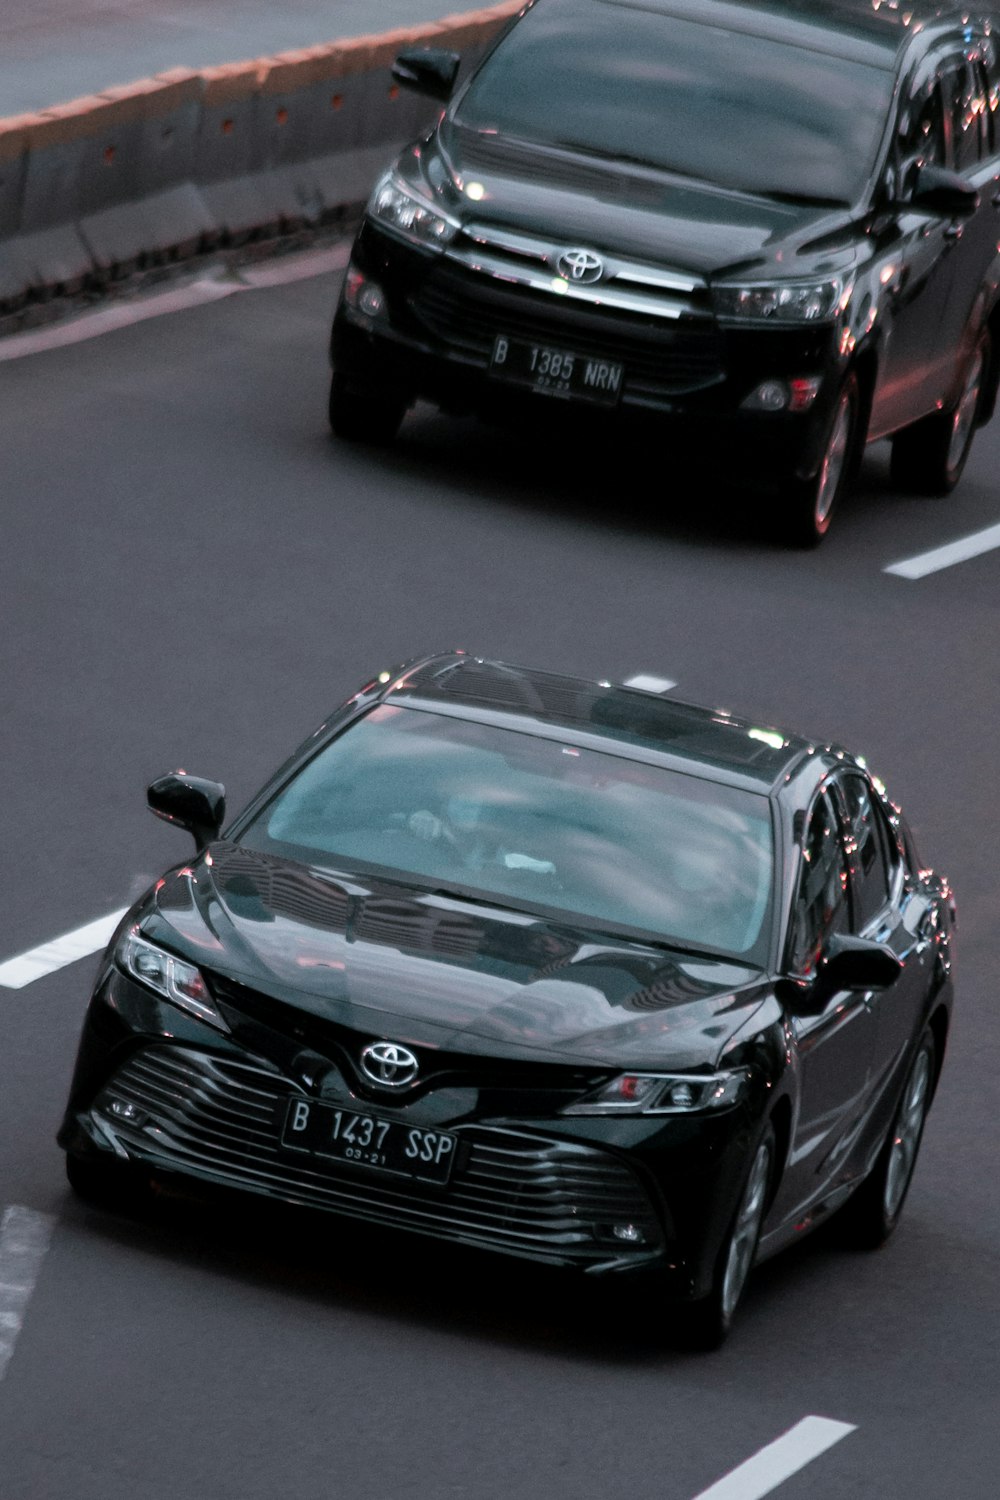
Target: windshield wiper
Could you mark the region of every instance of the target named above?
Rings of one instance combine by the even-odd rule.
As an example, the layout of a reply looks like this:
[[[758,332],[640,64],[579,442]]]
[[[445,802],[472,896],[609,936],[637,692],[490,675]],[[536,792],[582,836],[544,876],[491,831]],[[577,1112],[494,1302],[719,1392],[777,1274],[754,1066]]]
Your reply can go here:
[[[848,209],[851,205],[845,200],[829,196],[808,194],[775,189],[762,189],[757,191],[757,195],[776,202],[796,206],[809,206]]]
[[[610,152],[587,146],[578,142],[562,140],[555,140],[544,143],[547,147],[585,156],[602,162],[612,169],[619,165],[629,165],[647,169],[671,177],[696,182],[711,187],[715,185],[711,181],[642,155],[618,151]]]

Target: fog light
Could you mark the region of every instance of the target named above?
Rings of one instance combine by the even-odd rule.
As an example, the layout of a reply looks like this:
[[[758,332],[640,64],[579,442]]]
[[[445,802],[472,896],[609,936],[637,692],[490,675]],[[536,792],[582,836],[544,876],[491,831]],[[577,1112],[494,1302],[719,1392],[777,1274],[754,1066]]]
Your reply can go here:
[[[146,1113],[131,1102],[118,1099],[111,1101],[107,1112],[117,1118],[139,1126],[146,1120]]]
[[[380,287],[376,283],[368,282],[361,289],[358,300],[358,309],[367,316],[376,318],[384,309],[384,296]]]
[[[782,411],[788,406],[790,399],[790,391],[785,382],[778,380],[769,380],[760,384],[742,403],[742,408],[747,410]]]
[[[349,307],[365,316],[373,318],[379,316],[385,308],[385,298],[382,289],[376,282],[369,280],[353,266],[349,266],[345,279],[344,290],[345,301]]]
[[[640,1243],[643,1237],[642,1232],[638,1227],[632,1224],[620,1224],[613,1227],[613,1235],[615,1239],[629,1243]]]

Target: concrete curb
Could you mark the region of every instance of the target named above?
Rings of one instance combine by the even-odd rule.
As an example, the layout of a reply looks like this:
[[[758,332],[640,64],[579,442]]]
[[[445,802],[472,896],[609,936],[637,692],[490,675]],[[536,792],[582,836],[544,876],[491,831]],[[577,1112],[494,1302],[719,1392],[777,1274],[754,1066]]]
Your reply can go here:
[[[183,260],[202,252],[348,218],[364,200],[378,169],[399,147],[433,122],[439,106],[396,87],[390,75],[392,60],[405,46],[443,46],[462,53],[464,70],[478,59],[525,0],[504,0],[490,8],[447,16],[436,22],[199,70],[177,69],[31,114],[0,119],[0,313],[15,312],[31,300],[97,287],[149,266]]]

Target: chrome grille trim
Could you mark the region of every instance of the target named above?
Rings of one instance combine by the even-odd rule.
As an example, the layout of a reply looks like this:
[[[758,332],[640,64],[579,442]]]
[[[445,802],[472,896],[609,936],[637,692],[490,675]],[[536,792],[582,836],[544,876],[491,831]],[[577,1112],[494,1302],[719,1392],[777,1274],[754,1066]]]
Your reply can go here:
[[[678,271],[604,256],[605,274],[598,283],[576,285],[557,275],[557,257],[567,247],[509,231],[470,222],[444,252],[444,257],[473,272],[560,298],[671,320],[699,310],[690,295],[707,291],[705,279]]]
[[[280,1134],[288,1099],[304,1092],[276,1070],[172,1045],[154,1045],[134,1053],[106,1085],[93,1108],[102,1133],[153,1167],[197,1174],[234,1186],[337,1212],[535,1257],[594,1264],[633,1253],[646,1258],[661,1244],[660,1226],[643,1186],[630,1167],[614,1155],[581,1144],[551,1140],[506,1127],[468,1124],[454,1128],[461,1142],[452,1179],[445,1189],[392,1176],[368,1174],[344,1164],[296,1156],[280,1147]],[[643,1228],[642,1245],[611,1244],[596,1237],[595,1226],[629,1222]],[[139,1125],[109,1113],[114,1100],[132,1103],[148,1117]]]

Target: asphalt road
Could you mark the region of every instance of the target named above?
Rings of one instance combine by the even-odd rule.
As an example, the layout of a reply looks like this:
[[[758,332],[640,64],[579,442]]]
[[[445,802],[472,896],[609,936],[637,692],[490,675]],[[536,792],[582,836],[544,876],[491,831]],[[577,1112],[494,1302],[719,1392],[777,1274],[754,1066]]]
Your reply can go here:
[[[186,844],[144,810],[144,784],[176,765],[226,781],[234,808],[297,740],[372,672],[422,648],[457,645],[520,662],[621,679],[642,671],[678,680],[678,694],[841,740],[864,753],[911,815],[924,859],[950,874],[959,898],[958,1005],[952,1043],[903,1224],[882,1253],[857,1257],[814,1238],[756,1273],[731,1342],[716,1356],[688,1356],[659,1342],[645,1304],[597,1285],[300,1215],[163,1202],[140,1222],[96,1213],[69,1197],[54,1141],[94,959],[0,994],[0,1201],[46,1217],[52,1237],[7,1328],[9,1359],[0,1383],[0,1494],[8,1500],[324,1500],[363,1496],[529,1500],[689,1500],[808,1414],[854,1424],[856,1430],[782,1486],[781,1500],[993,1500],[996,1494],[1000,1195],[995,1191],[1000,1070],[996,1002],[999,552],[911,581],[885,574],[884,566],[999,521],[1000,422],[980,436],[960,493],[944,502],[892,494],[880,452],[819,553],[789,554],[759,540],[745,500],[674,472],[669,453],[604,453],[415,412],[388,453],[338,447],[325,434],[325,337],[336,281],[323,277],[212,304],[0,366],[0,658],[4,859],[0,874],[0,959],[20,953],[123,905]]]

